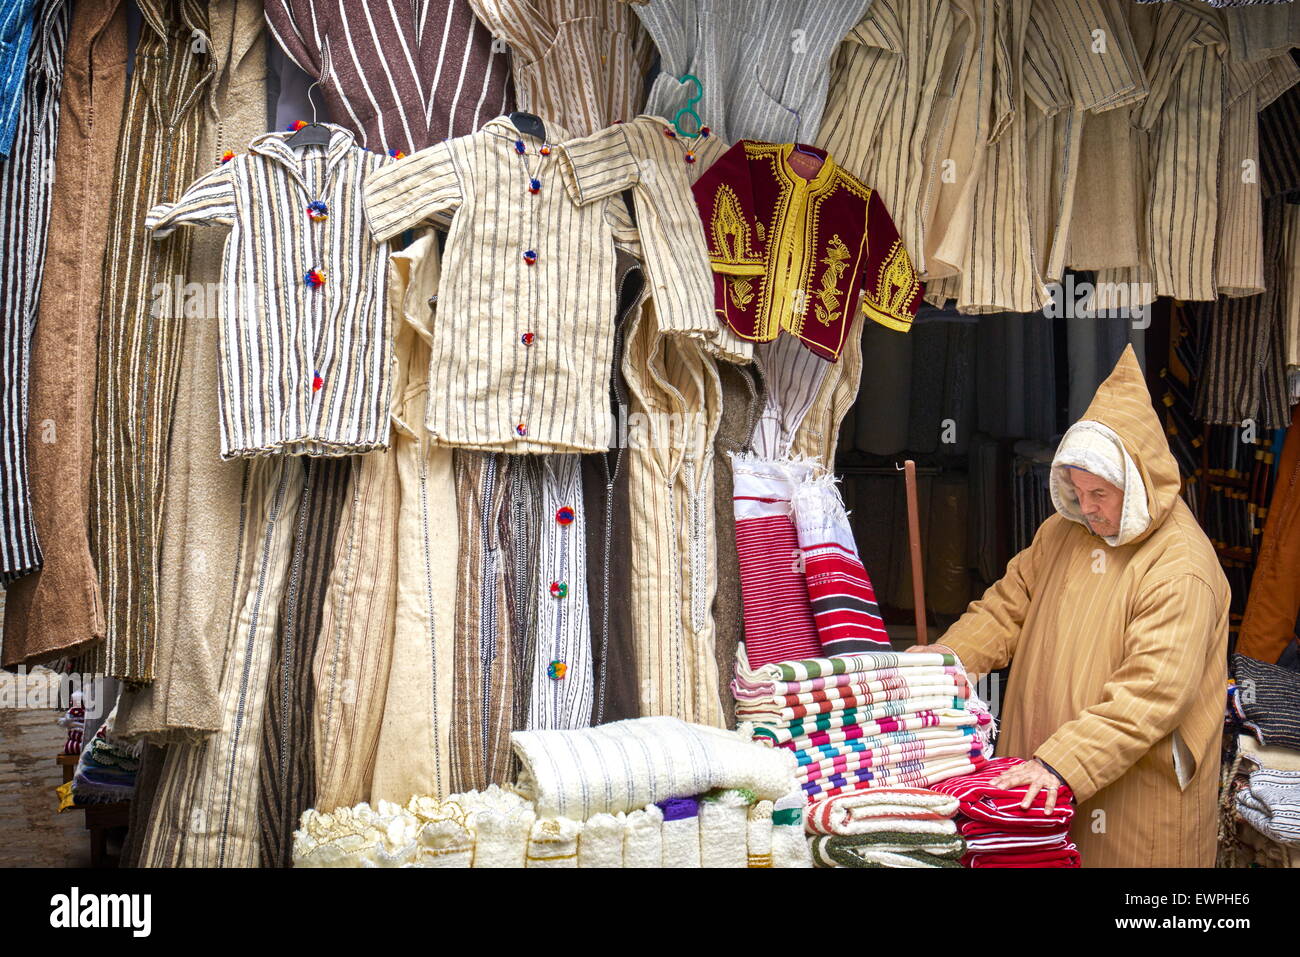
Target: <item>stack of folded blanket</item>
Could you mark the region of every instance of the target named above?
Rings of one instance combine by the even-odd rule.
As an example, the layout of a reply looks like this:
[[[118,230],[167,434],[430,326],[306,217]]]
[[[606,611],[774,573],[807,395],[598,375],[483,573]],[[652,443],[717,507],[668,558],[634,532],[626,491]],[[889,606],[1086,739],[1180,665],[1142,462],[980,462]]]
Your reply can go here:
[[[958,799],[926,789],[882,787],[842,794],[815,801],[805,809],[805,827],[813,836],[811,843],[814,864],[826,867],[957,867],[966,847],[953,820],[959,805]]]
[[[733,687],[738,721],[750,724],[755,739],[793,753],[797,761],[796,777],[808,800],[876,787],[922,787],[979,769],[986,760],[991,719],[985,707],[976,704],[967,676],[953,655],[934,653],[899,654],[879,652],[767,664],[751,669],[741,645]]]
[[[1001,774],[1023,762],[1018,758],[998,758],[988,762],[976,772],[946,780],[933,786],[934,791],[956,798],[959,803],[957,827],[968,847],[961,863],[972,868],[1052,867],[1080,867],[1079,853],[1069,837],[1069,826],[1074,814],[1071,791],[1065,786],[1060,787],[1055,807],[1050,814],[1045,812],[1048,791],[1039,791],[1028,809],[1020,806],[1028,790],[1025,786],[1008,789],[991,787],[991,782]]]

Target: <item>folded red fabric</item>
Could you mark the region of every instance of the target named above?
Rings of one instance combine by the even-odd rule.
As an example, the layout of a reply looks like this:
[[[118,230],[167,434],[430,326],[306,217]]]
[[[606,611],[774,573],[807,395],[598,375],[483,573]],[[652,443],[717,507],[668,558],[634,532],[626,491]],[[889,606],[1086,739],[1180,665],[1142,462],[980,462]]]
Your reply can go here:
[[[1036,796],[1028,809],[1019,806],[1028,792],[1027,786],[1005,789],[992,787],[990,782],[1006,771],[1024,762],[1019,758],[993,758],[975,772],[933,784],[932,789],[957,798],[960,804],[960,813],[974,820],[1015,828],[1044,829],[1057,828],[1068,824],[1074,816],[1073,796],[1068,786],[1062,785],[1058,791],[1056,806],[1050,814],[1045,813],[1048,792],[1042,789]]]
[[[1056,850],[1007,852],[989,852],[969,853],[962,858],[963,866],[971,868],[1076,868],[1081,867],[1081,858],[1075,845],[1071,844]]]

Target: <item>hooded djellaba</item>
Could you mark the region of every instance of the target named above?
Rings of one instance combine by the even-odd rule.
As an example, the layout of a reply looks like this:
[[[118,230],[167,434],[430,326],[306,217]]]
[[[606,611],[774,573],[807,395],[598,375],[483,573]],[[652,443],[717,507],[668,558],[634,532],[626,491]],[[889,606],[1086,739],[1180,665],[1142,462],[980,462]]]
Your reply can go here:
[[[1000,755],[1040,759],[1068,784],[1078,803],[1070,834],[1086,867],[1210,867],[1214,865],[1222,719],[1225,698],[1229,587],[1211,544],[1179,494],[1180,478],[1131,345],[1099,388],[1083,419],[1066,431],[1054,458],[1050,483],[1056,512],[1041,525],[1031,545],[1012,559],[1003,578],[987,590],[941,638],[974,676],[1012,665],[1001,711]],[[1123,490],[1124,500],[1117,531],[1103,538],[1089,529],[1069,475],[1072,467],[1089,471]]]

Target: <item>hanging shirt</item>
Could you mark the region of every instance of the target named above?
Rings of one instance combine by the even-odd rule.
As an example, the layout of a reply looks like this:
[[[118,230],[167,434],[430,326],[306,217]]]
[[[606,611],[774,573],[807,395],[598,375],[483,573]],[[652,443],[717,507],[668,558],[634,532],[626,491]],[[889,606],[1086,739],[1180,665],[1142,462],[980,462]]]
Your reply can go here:
[[[869,319],[905,332],[919,304],[923,288],[889,214],[875,192],[838,166],[824,150],[801,147],[823,159],[819,169],[808,179],[795,172],[789,160],[795,145],[740,141],[697,181],[693,189],[704,223],[715,280],[715,305],[718,316],[742,338],[757,342],[772,342],[782,330],[801,339],[810,350],[828,360],[838,358],[859,303]]]
[[[222,459],[278,453],[335,456],[387,448],[391,386],[391,341],[386,300],[387,244],[371,241],[362,211],[362,183],[366,175],[391,160],[355,146],[351,132],[331,124],[329,146],[306,146],[301,153],[288,145],[289,132],[271,132],[252,140],[248,150],[195,181],[175,203],[161,203],[150,210],[145,224],[160,239],[184,223],[231,226],[223,267],[219,395]]]
[[[642,115],[562,146],[566,184],[577,203],[586,204],[632,189],[636,208],[636,220],[660,331],[716,340],[720,328],[712,312],[713,286],[704,233],[690,185],[727,150],[726,144],[707,131],[695,136],[679,136],[670,123],[662,118]]]
[[[300,68],[320,81],[330,116],[356,132],[360,145],[370,150],[399,150],[409,153],[478,126],[511,106],[508,50],[494,43],[465,0],[419,0],[404,3],[346,0],[266,0],[266,18],[274,39]]]
[[[661,70],[650,89],[645,112],[672,118],[696,94],[692,84],[681,77],[694,74],[702,83],[701,98],[692,108],[726,141],[742,138],[811,141],[818,133],[829,84],[829,62],[839,42],[868,9],[869,0],[785,0],[758,4],[749,0],[651,0],[633,6],[659,50]]]
[[[636,235],[621,197],[578,207],[567,193],[560,175],[558,149],[520,130],[505,116],[493,120],[477,133],[440,143],[375,172],[366,182],[366,212],[376,239],[382,242],[434,217],[450,218],[431,364],[427,426],[435,443],[503,452],[606,451],[611,437],[608,391],[617,300],[615,279],[616,239],[634,245]],[[568,138],[566,130],[550,124],[547,131],[554,143]]]
[[[471,7],[496,38],[510,44],[512,73],[519,108],[565,127],[575,135],[587,135],[615,121],[629,120],[638,113],[645,97],[645,77],[654,55],[653,43],[628,4],[603,0],[468,0]]]

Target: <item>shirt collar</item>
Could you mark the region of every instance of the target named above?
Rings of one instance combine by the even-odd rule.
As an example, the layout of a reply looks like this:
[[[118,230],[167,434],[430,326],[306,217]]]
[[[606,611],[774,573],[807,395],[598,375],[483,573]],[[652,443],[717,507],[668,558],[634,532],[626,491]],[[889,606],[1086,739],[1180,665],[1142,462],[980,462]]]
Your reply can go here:
[[[301,154],[286,143],[296,131],[287,130],[269,132],[255,138],[249,145],[249,151],[259,153],[274,159],[288,166],[296,173],[300,170]],[[355,138],[351,131],[332,123],[322,123],[331,133],[330,140],[326,148],[326,163],[327,175],[354,144]]]
[[[481,131],[513,142],[522,139],[539,142],[537,138],[521,132],[510,119],[509,115],[501,115],[489,121],[483,126]],[[547,136],[545,143],[559,143],[572,138],[571,134],[558,124],[544,120]]]

